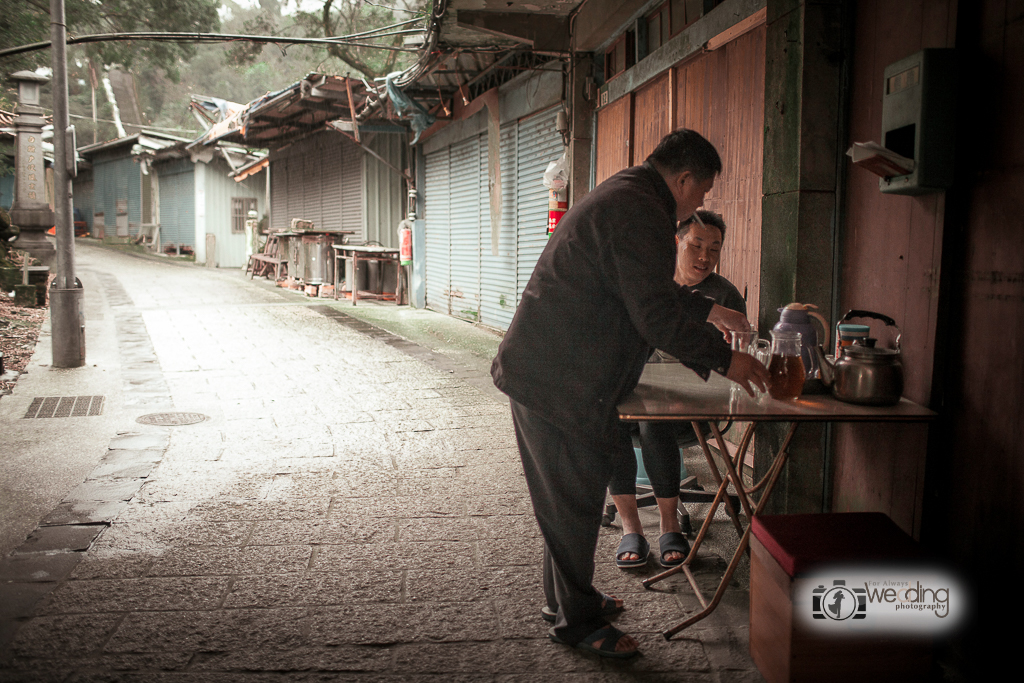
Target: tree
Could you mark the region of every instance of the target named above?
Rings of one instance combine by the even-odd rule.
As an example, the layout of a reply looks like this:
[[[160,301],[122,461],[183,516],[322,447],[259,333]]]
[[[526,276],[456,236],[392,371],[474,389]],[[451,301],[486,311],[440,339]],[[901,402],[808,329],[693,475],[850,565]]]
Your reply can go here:
[[[71,118],[79,130],[79,140],[84,143],[91,141],[95,135],[88,112],[96,101],[94,114],[100,119],[110,119],[113,111],[103,94],[103,77],[114,65],[137,74],[149,70],[162,72],[173,81],[179,80],[181,66],[195,54],[195,47],[187,43],[167,43],[148,41],[111,41],[74,46],[68,50],[68,75],[72,114],[85,103],[87,119]],[[65,0],[65,14],[68,36],[78,35],[148,31],[182,31],[211,32],[219,30],[218,0]],[[50,36],[49,0],[0,0],[0,32],[6,45],[13,46],[48,41]],[[50,50],[40,50],[0,61],[5,75],[18,70],[50,66]],[[100,123],[98,139],[108,139],[117,135],[113,125]],[[9,110],[16,99],[9,94],[0,98],[0,106]],[[44,88],[44,106],[48,105],[49,88]],[[97,89],[101,93],[99,98],[94,97]]]
[[[367,0],[324,0],[321,10],[317,12],[296,12],[296,23],[305,29],[307,36],[330,37],[360,33],[390,25],[406,19],[414,18],[418,11],[411,10],[412,2],[406,5],[404,0],[388,0],[393,6]],[[340,45],[329,45],[326,49],[327,53],[368,78],[377,78],[395,70],[403,53],[398,51]],[[401,46],[402,42],[400,34],[381,40],[364,39],[359,42],[378,42],[383,45]]]
[[[185,31],[210,32],[219,29],[219,0],[70,0],[65,0],[65,11],[68,35],[148,31]],[[189,58],[194,52],[193,46],[185,43],[160,43],[148,41],[112,42],[90,44],[88,50],[90,58],[97,65],[119,64],[128,69],[140,62],[164,69],[171,77],[176,77],[179,58]],[[50,40],[49,3],[45,0],[0,0],[0,33],[11,46]],[[49,51],[39,51],[18,57],[18,68],[32,68],[49,65]],[[4,64],[10,71],[13,64]]]

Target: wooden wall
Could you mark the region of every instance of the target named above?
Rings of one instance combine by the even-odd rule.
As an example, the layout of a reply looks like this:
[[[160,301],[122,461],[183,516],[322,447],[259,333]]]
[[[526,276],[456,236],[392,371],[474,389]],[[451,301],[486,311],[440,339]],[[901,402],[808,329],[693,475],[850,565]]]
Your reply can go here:
[[[698,130],[714,144],[722,157],[723,171],[705,200],[705,207],[722,214],[727,226],[727,235],[719,270],[747,299],[748,318],[755,320],[759,309],[761,241],[765,59],[766,26],[762,25],[719,49],[687,62],[677,69],[677,126]]]
[[[931,398],[944,219],[945,194],[939,193],[915,197],[880,194],[877,176],[861,169],[849,168],[846,186],[846,217],[841,239],[840,290],[838,317],[851,308],[875,311],[894,318],[903,331],[903,359],[906,376],[904,396],[927,406]],[[928,430],[899,428],[879,431],[876,425],[836,425],[833,467],[833,511],[874,510],[884,511],[909,533],[920,535]],[[884,67],[924,48],[953,46],[955,35],[956,1],[916,0],[899,3],[871,0],[857,4],[850,113],[850,143],[857,141],[881,141],[881,118]],[[883,345],[891,344],[894,336],[874,322],[871,329]]]
[[[632,104],[632,95],[630,94],[608,105],[597,113],[597,128],[595,178],[595,186],[615,173],[631,165],[630,144]]]
[[[760,262],[764,85],[765,29],[763,25],[712,52],[699,55],[669,70],[640,89],[599,110],[597,116],[596,183],[600,182],[624,167],[642,163],[665,135],[675,128],[686,127],[698,131],[714,144],[722,156],[724,168],[704,206],[722,214],[728,227],[726,245],[718,271],[747,296],[749,316],[754,318],[758,309]]]

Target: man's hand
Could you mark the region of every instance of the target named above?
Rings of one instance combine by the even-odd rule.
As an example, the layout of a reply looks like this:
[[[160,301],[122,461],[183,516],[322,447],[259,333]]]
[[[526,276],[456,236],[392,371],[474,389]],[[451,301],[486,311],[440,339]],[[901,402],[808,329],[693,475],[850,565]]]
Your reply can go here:
[[[732,359],[725,377],[739,384],[752,398],[754,394],[751,384],[763,392],[767,390],[767,384],[769,377],[769,373],[762,363],[749,354],[737,351],[732,351]]]
[[[730,331],[741,331],[745,332],[750,331],[751,327],[744,314],[724,307],[715,303],[708,316],[707,321],[715,325],[725,336],[727,340],[731,338]]]

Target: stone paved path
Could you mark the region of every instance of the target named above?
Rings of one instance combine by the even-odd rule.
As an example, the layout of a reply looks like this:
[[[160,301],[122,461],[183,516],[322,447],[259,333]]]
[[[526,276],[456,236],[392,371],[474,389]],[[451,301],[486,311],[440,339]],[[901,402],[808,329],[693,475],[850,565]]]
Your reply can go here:
[[[173,266],[85,248],[79,258],[93,288],[86,292],[115,320],[122,391],[107,399],[106,410],[123,412],[122,434],[111,434],[105,457],[22,547],[2,563],[5,595],[22,596],[0,658],[0,681],[508,681],[760,681],[746,653],[746,592],[732,590],[716,616],[667,643],[658,632],[698,606],[682,579],[645,592],[638,573],[619,572],[611,561],[619,530],[605,530],[598,553],[597,585],[627,601],[616,625],[638,637],[645,655],[627,663],[601,661],[550,643],[541,616],[540,540],[526,493],[507,406],[468,378],[474,372],[344,314],[349,305],[305,300],[246,280],[238,273]],[[174,410],[203,413],[210,419],[190,426],[152,427],[133,422],[140,415]],[[702,565],[708,581],[722,563],[713,556]],[[51,420],[39,429],[74,429],[74,422]],[[4,401],[28,401],[17,393]]]

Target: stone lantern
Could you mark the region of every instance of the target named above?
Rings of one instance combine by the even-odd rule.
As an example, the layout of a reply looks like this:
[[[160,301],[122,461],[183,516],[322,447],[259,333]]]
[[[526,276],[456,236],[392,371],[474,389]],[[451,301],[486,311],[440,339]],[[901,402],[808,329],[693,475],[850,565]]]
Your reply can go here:
[[[54,225],[54,215],[48,204],[46,188],[41,136],[44,123],[43,110],[40,104],[41,87],[50,80],[29,71],[19,71],[10,76],[18,84],[19,100],[14,126],[16,131],[15,174],[15,198],[10,214],[11,222],[20,229],[19,238],[11,245],[16,249],[27,251],[47,265],[51,265],[55,256],[55,247],[45,238],[45,232]]]

